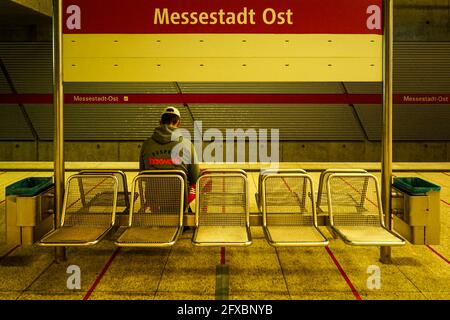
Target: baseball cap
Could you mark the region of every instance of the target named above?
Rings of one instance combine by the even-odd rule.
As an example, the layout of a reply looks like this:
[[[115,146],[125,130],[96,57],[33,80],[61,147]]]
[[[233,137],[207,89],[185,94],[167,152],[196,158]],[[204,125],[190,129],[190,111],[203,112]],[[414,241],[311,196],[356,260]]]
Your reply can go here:
[[[178,116],[180,119],[181,117],[181,115],[178,109],[172,106],[169,106],[167,107],[163,110],[162,115],[165,114],[174,114]]]

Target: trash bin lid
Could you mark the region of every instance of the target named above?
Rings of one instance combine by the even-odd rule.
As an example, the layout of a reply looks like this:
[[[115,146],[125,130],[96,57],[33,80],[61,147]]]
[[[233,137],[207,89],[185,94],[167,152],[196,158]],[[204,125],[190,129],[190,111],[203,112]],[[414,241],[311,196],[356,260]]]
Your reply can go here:
[[[441,187],[430,182],[417,177],[395,177],[394,180],[393,186],[407,193],[412,195],[419,194],[423,194],[432,191],[440,191]]]
[[[31,178],[26,178],[6,187],[5,194],[7,196],[11,195],[24,196],[35,196],[53,186],[53,177],[29,177]]]

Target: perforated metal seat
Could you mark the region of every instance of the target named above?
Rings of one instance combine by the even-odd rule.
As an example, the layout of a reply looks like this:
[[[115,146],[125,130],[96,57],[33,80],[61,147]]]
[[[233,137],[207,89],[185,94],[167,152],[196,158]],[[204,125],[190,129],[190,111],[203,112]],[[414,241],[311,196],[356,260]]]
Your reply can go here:
[[[196,224],[196,228],[192,240],[193,244],[199,246],[246,246],[251,244],[251,239],[249,217],[248,190],[248,183],[246,174],[239,170],[216,171],[211,170],[201,175],[197,182]]]
[[[118,186],[118,180],[116,176],[109,174],[90,174],[88,175],[78,174],[70,177],[68,181],[64,201],[60,227],[43,237],[38,244],[42,246],[89,246],[97,243],[114,227],[116,209]],[[102,194],[110,193],[112,196],[100,202],[96,200]]]
[[[378,182],[375,176],[367,173],[334,173],[329,176],[327,183],[328,204],[331,228],[338,235],[342,238],[344,242],[350,245],[371,246],[399,246],[405,244],[405,240],[399,235],[385,228]]]
[[[285,171],[283,172],[267,172],[260,175],[262,199],[261,199],[263,218],[263,227],[266,239],[271,246],[326,246],[328,241],[318,228],[315,207],[313,182],[310,176],[301,171]]]
[[[302,169],[265,169],[261,171],[261,172],[258,179],[258,190],[256,194],[255,192],[255,197],[257,205],[260,211],[262,211],[261,194],[262,179],[263,179],[265,175],[273,173],[301,173],[306,174],[306,171]]]
[[[118,239],[115,244],[124,247],[165,247],[174,245],[181,234],[183,230],[183,217],[186,192],[186,175],[183,171],[173,170],[153,170],[143,172],[134,178],[132,190],[132,199],[129,220],[129,225],[122,235]]]
[[[330,175],[334,173],[352,173],[359,174],[357,173],[364,174],[368,172],[363,169],[328,169],[320,173],[319,185],[317,197],[317,201],[316,205],[318,213],[327,212],[328,210],[328,205],[327,182]]]
[[[56,244],[67,246],[74,245],[92,245],[96,243],[98,238],[100,240],[105,233],[109,230],[103,227],[81,226],[64,226],[56,230],[58,231],[50,234],[45,239],[43,239],[42,243],[47,245]]]
[[[83,170],[78,173],[81,174],[88,174],[92,175],[101,174],[110,174],[116,176],[118,180],[119,184],[118,188],[117,201],[116,214],[128,214],[130,207],[130,203],[129,196],[128,185],[126,176],[124,172],[120,170],[113,170],[93,169],[91,170]],[[113,195],[111,192],[106,192],[97,195],[93,200],[101,204],[109,201]]]

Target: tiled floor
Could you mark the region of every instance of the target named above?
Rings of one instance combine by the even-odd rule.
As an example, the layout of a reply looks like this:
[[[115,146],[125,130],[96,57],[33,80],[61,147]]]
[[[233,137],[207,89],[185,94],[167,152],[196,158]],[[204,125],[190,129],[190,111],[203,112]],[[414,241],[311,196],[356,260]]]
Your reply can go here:
[[[264,237],[261,227],[252,227],[253,245],[245,248],[226,248],[226,259],[229,270],[229,299],[332,299],[345,300],[364,299],[450,299],[450,263],[450,172],[401,172],[399,176],[418,176],[441,186],[441,244],[431,246],[415,245],[393,248],[393,265],[384,265],[379,262],[379,247],[351,247],[338,240],[333,239],[325,227],[321,229],[330,240],[329,248],[274,248],[268,245]],[[191,243],[192,231],[186,231],[172,249],[116,249],[110,237],[93,248],[71,248],[67,250],[68,261],[60,264],[53,262],[53,249],[30,246],[17,248],[0,260],[0,299],[209,299],[215,299],[216,281],[216,266],[220,261],[220,248],[194,247]],[[51,176],[53,172],[0,172],[0,230],[4,229],[5,202],[4,190],[6,186],[27,176]],[[81,271],[81,290],[71,290],[67,288],[68,273],[66,268],[71,265],[78,265]],[[368,266],[379,266],[381,273],[381,288],[371,290],[368,286]],[[252,211],[257,210],[253,194],[256,189],[257,173],[250,173],[250,198]],[[317,189],[319,173],[313,171],[312,175]],[[130,184],[136,173],[130,172],[126,174]],[[0,251],[3,255],[9,248],[2,245]],[[4,230],[0,234],[0,241],[4,236]]]

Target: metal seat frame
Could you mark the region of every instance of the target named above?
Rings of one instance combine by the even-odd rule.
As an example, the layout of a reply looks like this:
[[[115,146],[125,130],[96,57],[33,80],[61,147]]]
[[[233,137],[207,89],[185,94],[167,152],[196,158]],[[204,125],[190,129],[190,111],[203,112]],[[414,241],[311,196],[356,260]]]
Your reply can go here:
[[[303,170],[284,170],[280,172],[265,172],[260,175],[261,204],[263,219],[263,228],[266,239],[271,246],[276,247],[285,246],[310,247],[325,246],[329,244],[328,240],[318,228],[316,211],[314,197],[314,187],[312,178]],[[271,230],[271,226],[268,225],[267,220],[267,211],[266,196],[267,198],[266,189],[266,184],[267,180],[273,178],[274,176],[284,178],[292,177],[297,178],[303,178],[310,182],[311,206],[313,220],[313,224],[310,226],[300,226],[303,228],[307,228],[313,234],[315,234],[314,239],[306,237],[300,241],[295,239],[284,241],[278,241],[272,237]],[[306,200],[307,192],[306,183],[303,183],[302,200],[303,206]],[[293,226],[288,224],[276,226],[283,228],[290,228]],[[323,238],[318,242],[317,238]],[[305,229],[301,231],[307,231]]]
[[[115,222],[116,206],[117,202],[118,184],[118,180],[116,176],[109,174],[93,174],[88,177],[95,178],[109,178],[114,179],[113,202],[112,210],[111,215],[111,222],[110,226],[105,228],[97,238],[87,241],[83,241],[79,239],[74,238],[69,241],[53,242],[46,240],[57,234],[61,234],[68,233],[65,228],[70,228],[65,226],[65,222],[69,192],[70,182],[75,179],[86,178],[86,175],[81,174],[77,174],[70,177],[67,182],[66,190],[63,205],[63,209],[61,217],[61,223],[60,227],[50,232],[43,237],[36,245],[42,246],[59,247],[57,246],[65,247],[74,246],[72,247],[91,246],[96,244],[100,241],[114,228]],[[81,195],[80,200],[85,197],[82,188],[80,194]],[[83,226],[82,228],[90,229],[89,226]],[[84,199],[83,206],[86,204]],[[97,227],[92,226],[93,229]]]
[[[248,246],[252,244],[252,239],[250,229],[249,201],[248,194],[248,181],[246,172],[242,170],[226,169],[220,169],[214,170],[210,169],[204,171],[197,181],[197,189],[200,185],[200,180],[215,177],[222,177],[225,179],[231,177],[238,177],[243,179],[245,187],[245,226],[238,228],[242,230],[237,230],[246,241],[202,241],[199,236],[202,230],[209,227],[200,225],[199,220],[200,220],[201,196],[201,192],[197,193],[195,220],[195,225],[196,227],[192,239],[193,246],[218,246],[222,247],[229,246]],[[214,229],[213,232],[219,235],[230,231],[230,229],[235,227],[228,226],[226,225],[210,227]]]
[[[363,169],[328,169],[320,173],[319,186],[317,197],[317,203],[316,207],[318,212],[323,212],[322,207],[321,209],[322,201],[322,197],[324,193],[324,186],[326,187],[329,176],[334,173],[355,173],[355,174],[359,173],[363,174],[367,173],[367,171]]]
[[[219,173],[228,174],[241,174],[247,177],[247,172],[244,171],[246,170],[238,169],[233,169],[221,168],[219,169],[203,169],[202,171],[202,175],[209,174],[215,174]]]
[[[380,190],[377,178],[373,175],[368,173],[332,173],[327,180],[328,207],[330,220],[330,227],[346,244],[356,246],[401,246],[406,244],[405,240],[399,235],[393,231],[386,228],[383,217],[383,212],[381,204],[381,199]],[[396,238],[396,241],[387,241],[381,238],[374,240],[355,239],[355,237],[345,232],[339,226],[335,226],[334,222],[333,205],[331,195],[331,180],[337,178],[343,178],[347,177],[356,177],[367,178],[363,186],[367,188],[368,179],[373,179],[376,187],[377,200],[377,210],[378,208],[380,227],[375,227],[359,226],[363,231],[366,227],[365,234],[368,238],[373,238],[372,235],[375,231],[379,234],[383,234],[388,237],[392,238],[392,237]]]
[[[142,186],[138,181],[147,178],[177,178],[181,180],[180,199],[179,223],[177,229],[170,238],[165,241],[161,241],[160,239],[152,241],[152,236],[158,235],[156,229],[162,230],[165,227],[147,226],[152,229],[144,231],[149,238],[142,242],[128,242],[123,240],[127,235],[129,233],[134,231],[138,228],[143,228],[133,226],[133,218],[135,203],[135,199],[132,198],[128,224],[125,230],[117,240],[114,245],[121,247],[168,247],[172,246],[176,243],[183,231],[183,216],[186,210],[185,205],[187,185],[187,177],[184,171],[178,170],[147,170],[139,173],[133,180],[132,191],[132,195],[136,195],[136,185],[138,185],[139,190],[138,194],[141,200],[141,206],[143,199],[142,195],[143,193]]]
[[[122,171],[121,170],[107,169],[90,169],[88,170],[81,170],[78,174],[82,175],[89,174],[106,174],[119,175],[123,185],[124,190],[118,190],[118,199],[119,201],[119,196],[123,191],[123,194],[125,202],[125,209],[121,212],[116,212],[116,214],[125,215],[123,214],[128,214],[130,207],[130,201],[129,199],[130,195],[128,190],[128,186],[126,174]],[[83,204],[85,202],[83,198],[82,200]]]
[[[256,194],[255,192],[255,197],[256,203],[260,211],[262,212],[261,199],[261,191],[262,179],[263,179],[265,175],[273,173],[300,173],[304,174],[308,173],[305,170],[301,169],[265,169],[260,172],[260,174],[258,180],[258,190]]]

